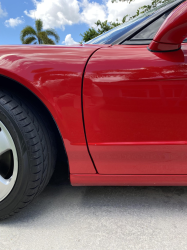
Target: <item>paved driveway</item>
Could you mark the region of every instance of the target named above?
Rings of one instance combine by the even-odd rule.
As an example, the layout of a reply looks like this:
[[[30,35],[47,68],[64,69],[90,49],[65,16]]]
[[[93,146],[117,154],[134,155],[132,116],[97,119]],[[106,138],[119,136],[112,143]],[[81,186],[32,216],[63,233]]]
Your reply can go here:
[[[5,250],[47,250],[51,249],[60,250],[125,250],[183,250],[187,249],[187,188],[175,187],[72,187],[68,185],[57,184],[51,183],[39,197],[27,208],[20,213],[6,221],[0,222],[0,249]]]

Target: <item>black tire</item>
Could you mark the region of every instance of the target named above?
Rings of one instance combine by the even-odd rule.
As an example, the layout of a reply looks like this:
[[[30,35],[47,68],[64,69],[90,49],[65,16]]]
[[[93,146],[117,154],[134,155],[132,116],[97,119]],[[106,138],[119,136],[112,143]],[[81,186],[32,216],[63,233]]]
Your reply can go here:
[[[0,202],[0,220],[7,218],[15,214],[25,207],[39,194],[40,194],[48,183],[54,171],[56,160],[56,143],[52,132],[49,126],[49,122],[45,121],[45,117],[37,110],[30,105],[24,100],[17,97],[7,92],[0,90],[0,120],[6,127],[12,137],[17,151],[18,159],[18,174],[16,182],[11,192],[5,199]]]

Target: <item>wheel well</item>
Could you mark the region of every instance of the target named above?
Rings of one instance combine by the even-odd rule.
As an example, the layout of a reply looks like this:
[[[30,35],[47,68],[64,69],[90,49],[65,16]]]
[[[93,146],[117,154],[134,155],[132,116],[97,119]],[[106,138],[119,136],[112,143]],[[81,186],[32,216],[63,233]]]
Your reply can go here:
[[[54,132],[57,143],[57,161],[55,171],[52,180],[55,181],[59,181],[67,179],[69,179],[69,168],[68,159],[64,144],[63,139],[57,125],[48,109],[45,105],[37,96],[24,86],[18,82],[2,75],[0,75],[0,88],[2,88],[5,90],[7,90],[13,94],[24,99],[27,103],[31,104],[36,107],[42,111],[41,113],[46,117],[50,124],[50,125]]]

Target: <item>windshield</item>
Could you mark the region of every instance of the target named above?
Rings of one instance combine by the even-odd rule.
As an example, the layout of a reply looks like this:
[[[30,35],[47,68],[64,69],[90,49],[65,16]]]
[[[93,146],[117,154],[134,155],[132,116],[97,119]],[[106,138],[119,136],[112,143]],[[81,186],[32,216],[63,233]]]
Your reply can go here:
[[[129,31],[134,28],[141,23],[147,19],[152,15],[157,13],[158,9],[159,11],[163,8],[170,3],[177,1],[175,0],[169,0],[171,1],[167,1],[167,3],[162,4],[157,7],[152,9],[152,10],[140,15],[137,17],[121,25],[116,27],[109,31],[87,42],[86,44],[111,44],[116,40]]]

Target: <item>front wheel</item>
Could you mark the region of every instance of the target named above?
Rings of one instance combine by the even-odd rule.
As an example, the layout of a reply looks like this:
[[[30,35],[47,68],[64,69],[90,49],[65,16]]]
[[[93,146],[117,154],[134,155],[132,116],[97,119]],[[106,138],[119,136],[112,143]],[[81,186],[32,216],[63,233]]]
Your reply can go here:
[[[55,142],[47,122],[41,114],[23,101],[7,92],[0,91],[0,220],[4,219],[18,212],[32,201],[36,195],[38,195],[42,191],[49,181],[54,169],[56,159]]]

